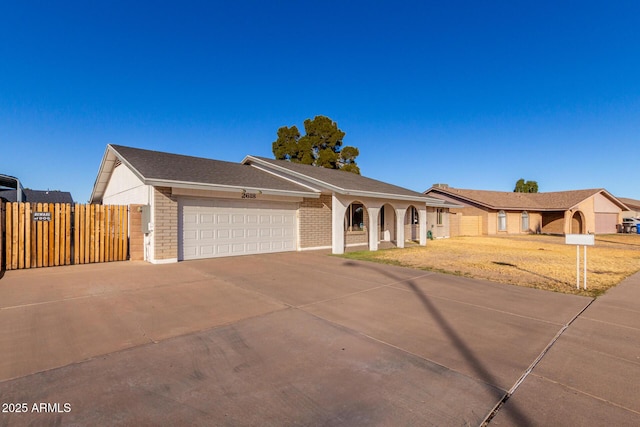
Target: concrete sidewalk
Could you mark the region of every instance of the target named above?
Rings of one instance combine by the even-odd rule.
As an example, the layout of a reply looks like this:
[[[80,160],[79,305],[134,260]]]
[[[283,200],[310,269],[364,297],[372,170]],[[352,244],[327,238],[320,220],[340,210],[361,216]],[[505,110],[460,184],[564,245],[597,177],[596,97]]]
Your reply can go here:
[[[525,425],[523,421],[534,420],[536,425],[640,426],[640,273],[636,273],[592,303],[576,321],[570,326],[493,419],[490,425]],[[513,408],[517,408],[519,414],[513,414]]]
[[[47,424],[74,425],[158,425],[162,424],[225,425],[479,425],[573,318],[591,303],[591,299],[426,272],[418,270],[351,261],[318,253],[289,253],[184,262],[167,266],[129,262],[7,272],[0,282],[0,394],[2,402],[27,403],[27,413],[0,413],[0,425]],[[570,340],[575,327],[576,342],[604,334],[594,324],[604,329],[611,340],[606,350],[617,356],[593,375],[587,370],[576,375],[575,389],[592,397],[603,389],[630,386],[627,401],[620,392],[595,399],[608,410],[601,413],[609,420],[638,423],[637,388],[628,377],[607,377],[607,366],[619,373],[629,364],[637,370],[637,341],[618,340],[638,337],[637,302],[640,297],[624,285],[592,304],[563,334],[490,423],[516,425],[568,425],[576,418],[571,407],[540,413],[539,402],[549,398],[546,383],[560,387],[567,371],[561,351],[575,351]],[[614,323],[605,303],[614,304],[618,318]],[[42,413],[33,410],[42,402],[54,412]]]

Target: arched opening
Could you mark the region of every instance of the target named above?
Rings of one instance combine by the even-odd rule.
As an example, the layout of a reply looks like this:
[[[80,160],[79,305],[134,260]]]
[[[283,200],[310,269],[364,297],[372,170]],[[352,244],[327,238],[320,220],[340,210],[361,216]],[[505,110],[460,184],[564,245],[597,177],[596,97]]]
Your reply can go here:
[[[405,239],[412,241],[419,241],[420,237],[419,210],[415,206],[411,205],[407,209],[405,213],[404,226],[405,224]]]
[[[584,228],[584,220],[582,212],[579,211],[575,211],[571,219],[571,234],[583,234],[585,233]]]
[[[384,204],[380,210],[378,223],[379,227],[379,240],[382,242],[395,242],[397,238],[396,227],[396,218],[395,209],[389,204]]]
[[[365,245],[368,247],[369,239],[368,235],[369,225],[369,215],[364,203],[357,201],[353,201],[347,208],[344,219],[344,231],[345,235],[344,241],[346,247]]]

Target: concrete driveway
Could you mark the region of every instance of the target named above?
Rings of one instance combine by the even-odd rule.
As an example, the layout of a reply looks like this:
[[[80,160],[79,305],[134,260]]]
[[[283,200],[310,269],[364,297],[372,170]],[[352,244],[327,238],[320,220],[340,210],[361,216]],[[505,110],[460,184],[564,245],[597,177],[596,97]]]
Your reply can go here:
[[[556,378],[561,385],[562,362],[545,364],[562,341],[559,334],[593,301],[589,298],[559,294],[397,267],[350,261],[316,252],[265,255],[194,261],[165,265],[126,262],[7,272],[0,281],[0,395],[3,406],[0,425],[48,424],[65,425],[348,425],[480,425],[498,407],[492,425],[543,425],[563,419],[561,410],[544,419],[530,399],[542,390],[541,378]],[[640,421],[632,403],[597,401],[623,423]],[[541,375],[523,377],[540,360]],[[586,339],[591,325],[585,323],[575,339]],[[501,407],[500,402],[521,382],[521,388]],[[567,341],[568,352],[577,344]]]

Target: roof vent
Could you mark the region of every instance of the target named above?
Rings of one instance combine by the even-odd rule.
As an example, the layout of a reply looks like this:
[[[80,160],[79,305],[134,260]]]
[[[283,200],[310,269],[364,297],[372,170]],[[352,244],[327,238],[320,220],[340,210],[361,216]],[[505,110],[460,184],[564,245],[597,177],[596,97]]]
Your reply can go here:
[[[449,185],[444,183],[436,183],[435,185],[434,183],[432,187],[435,188],[448,189],[449,187]]]

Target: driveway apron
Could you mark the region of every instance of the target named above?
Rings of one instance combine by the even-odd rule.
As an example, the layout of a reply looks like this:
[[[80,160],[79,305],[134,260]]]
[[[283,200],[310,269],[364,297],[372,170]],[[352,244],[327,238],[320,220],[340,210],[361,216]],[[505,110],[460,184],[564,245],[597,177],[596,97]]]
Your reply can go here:
[[[0,413],[0,425],[19,425],[31,423],[144,425],[189,423],[203,425],[480,425],[571,320],[591,303],[591,299],[403,268],[351,261],[317,252],[303,252],[202,260],[159,266],[130,262],[7,272],[0,282],[0,393],[3,402],[27,403],[27,413]],[[518,399],[518,393],[534,389],[546,373],[558,381],[557,362],[544,366],[545,358],[491,421],[514,425],[540,424],[529,399]],[[601,315],[593,308],[593,319],[584,319],[582,338]],[[619,404],[635,411],[633,404],[620,398]],[[52,411],[33,411],[43,402]],[[549,350],[549,357],[571,329]]]

